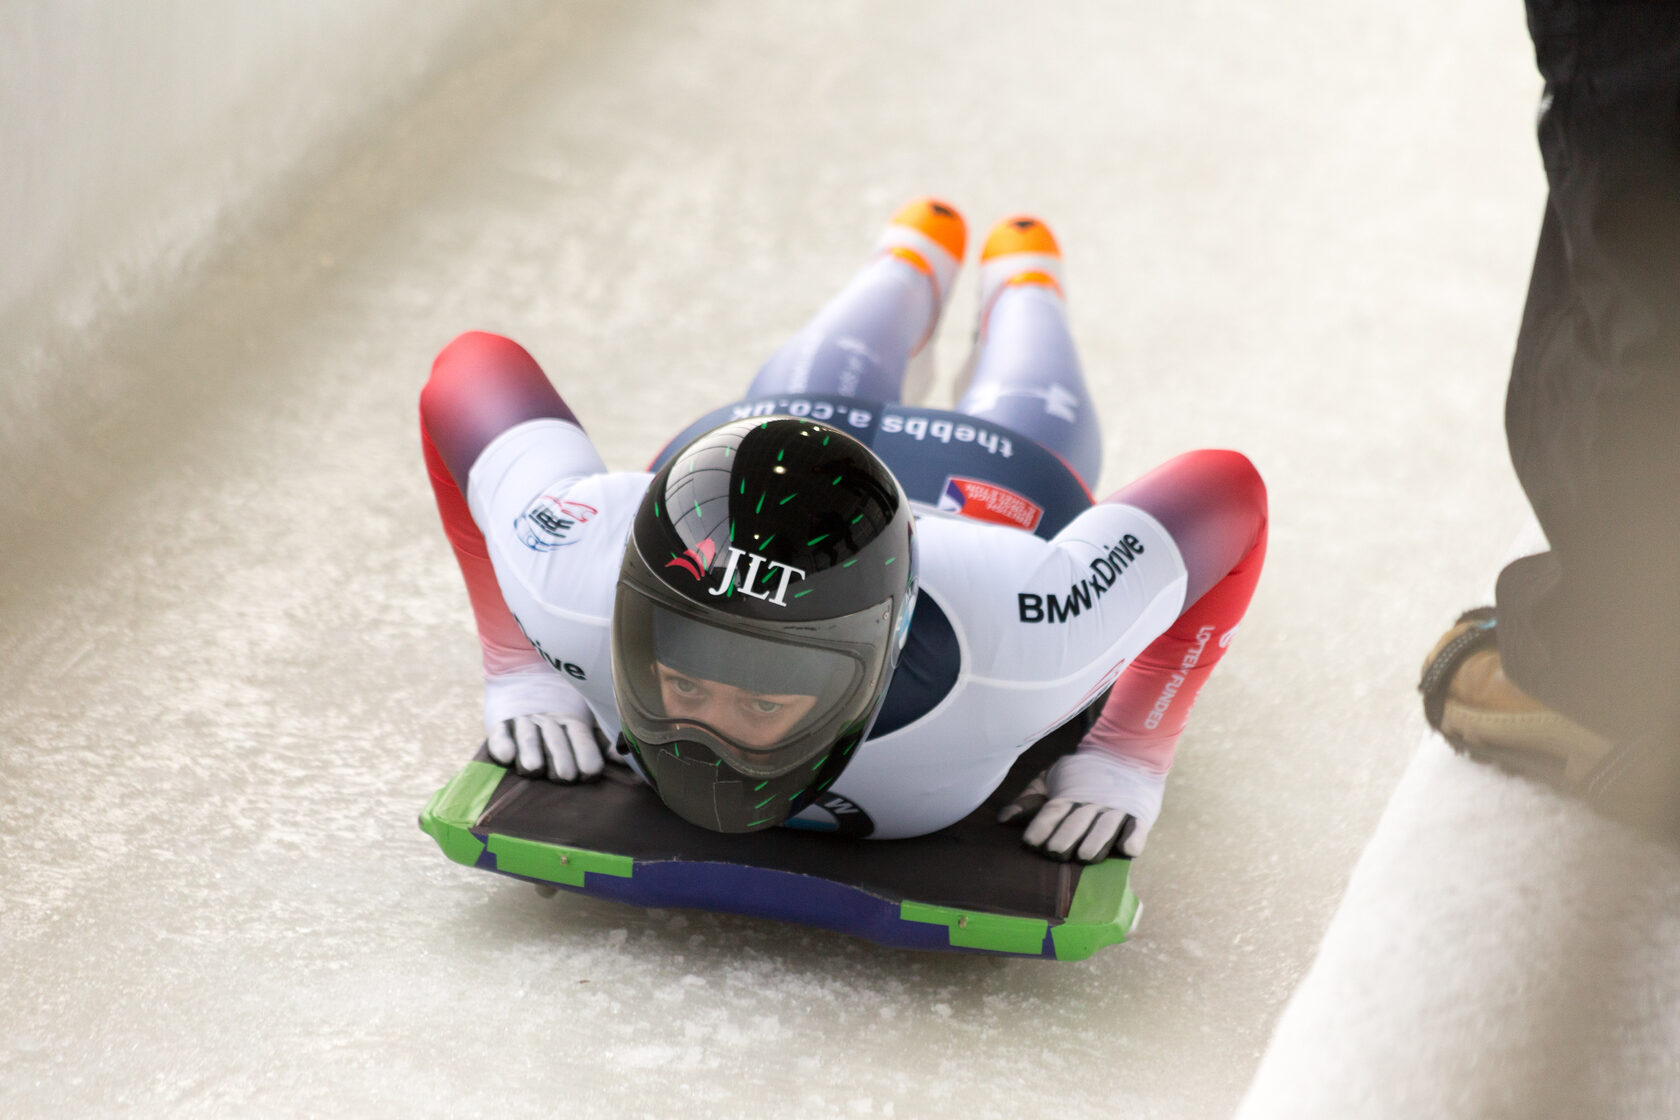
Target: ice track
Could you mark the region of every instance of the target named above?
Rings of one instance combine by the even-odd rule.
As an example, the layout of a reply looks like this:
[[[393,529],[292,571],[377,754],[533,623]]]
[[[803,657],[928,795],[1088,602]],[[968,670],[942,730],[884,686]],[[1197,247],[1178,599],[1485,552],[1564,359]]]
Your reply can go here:
[[[1675,1111],[1676,863],[1565,804],[1417,744],[1416,661],[1489,570],[1522,510],[1505,461],[1498,416],[1543,188],[1529,130],[1537,89],[1517,7],[1068,3],[1029,16],[1003,4],[695,2],[533,5],[352,75],[281,66],[253,93],[279,101],[338,92],[197,177],[182,159],[171,208],[140,208],[142,227],[95,237],[80,287],[45,268],[7,280],[0,343],[0,963],[0,1114],[11,1116],[417,1115],[1154,1117],[1659,1115]],[[436,349],[468,327],[512,334],[546,365],[615,468],[641,465],[670,433],[744,384],[763,357],[850,273],[891,208],[925,191],[962,206],[975,237],[1006,212],[1041,213],[1067,247],[1071,315],[1107,431],[1105,489],[1190,446],[1233,446],[1252,456],[1272,488],[1270,567],[1236,647],[1202,698],[1136,883],[1148,909],[1134,941],[1077,965],[921,956],[765,922],[556,898],[449,863],[414,825],[421,804],[464,760],[477,728],[476,643],[419,462],[414,399]],[[78,67],[7,79],[4,122],[107,113],[190,66],[190,41],[165,27],[151,48],[174,68]],[[0,42],[90,34],[102,10],[53,24],[48,3],[0,14]],[[974,300],[965,280],[942,335],[943,389],[964,353]],[[1,180],[49,224],[99,232],[12,169]],[[323,121],[335,141],[280,169],[261,158]],[[38,162],[61,156],[69,130],[8,131]]]

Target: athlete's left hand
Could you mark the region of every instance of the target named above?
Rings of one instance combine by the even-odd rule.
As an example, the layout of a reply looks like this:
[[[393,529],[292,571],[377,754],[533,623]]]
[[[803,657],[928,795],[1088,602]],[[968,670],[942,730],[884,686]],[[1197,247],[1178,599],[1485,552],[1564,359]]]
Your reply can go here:
[[[603,772],[603,757],[590,717],[577,718],[557,713],[537,713],[512,717],[487,730],[486,748],[492,759],[504,766],[511,765],[522,775],[545,774],[549,780],[560,784],[593,780]]]
[[[546,664],[540,663],[486,676],[484,713],[485,745],[491,759],[504,766],[513,766],[520,775],[543,775],[557,783],[587,781],[599,776],[603,769],[603,757],[588,704],[569,682]]]
[[[1142,852],[1163,800],[1165,778],[1099,749],[1085,748],[1056,762],[999,811],[999,822],[1028,822],[1022,843],[1054,860],[1097,863],[1115,853],[1133,858]]]

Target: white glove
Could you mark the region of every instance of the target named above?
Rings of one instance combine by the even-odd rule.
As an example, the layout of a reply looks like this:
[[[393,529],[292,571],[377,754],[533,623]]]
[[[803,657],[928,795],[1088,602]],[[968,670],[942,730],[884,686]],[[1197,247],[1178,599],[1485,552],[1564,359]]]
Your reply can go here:
[[[544,664],[486,677],[484,716],[487,749],[492,759],[503,766],[513,765],[520,775],[544,774],[553,782],[567,783],[591,780],[603,771],[603,758],[587,702],[565,679]]]
[[[1082,749],[1057,761],[998,812],[999,822],[1031,820],[1023,836],[1023,844],[1055,860],[1097,863],[1116,851],[1129,858],[1141,854],[1161,807],[1166,778],[1100,749]]]

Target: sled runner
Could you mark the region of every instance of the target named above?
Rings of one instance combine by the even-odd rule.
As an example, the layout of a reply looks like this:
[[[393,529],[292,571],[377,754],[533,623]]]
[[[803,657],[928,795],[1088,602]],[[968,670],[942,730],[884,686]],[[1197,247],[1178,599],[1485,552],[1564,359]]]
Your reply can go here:
[[[483,750],[430,799],[420,818],[421,827],[456,862],[540,884],[648,907],[694,909],[738,913],[822,927],[897,948],[972,951],[1076,961],[1128,937],[1140,905],[1129,884],[1130,861],[1116,858],[1091,866],[1054,862],[1020,847],[1020,830],[996,823],[994,811],[1054,756],[1072,748],[1084,726],[1075,719],[1026,752],[990,802],[950,828],[914,839],[875,841],[782,828],[747,834],[720,834],[690,825],[665,808],[649,789],[623,768],[611,765],[600,782],[569,786],[523,777],[490,761]]]

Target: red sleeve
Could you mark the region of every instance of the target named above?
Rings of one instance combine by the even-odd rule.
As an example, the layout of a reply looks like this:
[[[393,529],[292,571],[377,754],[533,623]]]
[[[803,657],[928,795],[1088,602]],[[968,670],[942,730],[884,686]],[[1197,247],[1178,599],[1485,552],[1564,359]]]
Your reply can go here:
[[[1265,559],[1268,529],[1266,493],[1259,474],[1244,456],[1229,451],[1199,451],[1180,456],[1108,499],[1142,507],[1163,523],[1180,549],[1190,576],[1190,595],[1205,587],[1168,630],[1159,636],[1121,675],[1085,741],[1140,763],[1145,769],[1164,775],[1170,767],[1174,750],[1199,692],[1226,651],[1255,591]]]
[[[503,431],[531,419],[554,418],[578,422],[530,354],[510,339],[482,332],[468,332],[456,338],[439,353],[420,398],[421,439],[426,466],[442,522],[462,573],[476,621],[486,675],[497,675],[544,662],[527,640],[502,598],[484,539],[469,510],[463,490],[471,466],[483,449]]]

